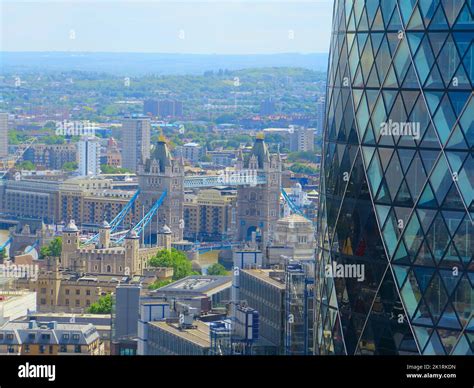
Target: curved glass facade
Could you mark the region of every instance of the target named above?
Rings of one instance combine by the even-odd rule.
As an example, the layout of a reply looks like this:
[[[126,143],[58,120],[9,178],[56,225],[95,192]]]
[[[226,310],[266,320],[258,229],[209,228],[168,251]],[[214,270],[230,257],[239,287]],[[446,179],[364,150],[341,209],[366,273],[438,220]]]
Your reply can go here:
[[[474,225],[474,102],[473,93],[474,71],[474,0],[335,0],[329,65],[318,228],[319,240],[317,267],[315,325],[315,354],[472,354],[474,350]]]

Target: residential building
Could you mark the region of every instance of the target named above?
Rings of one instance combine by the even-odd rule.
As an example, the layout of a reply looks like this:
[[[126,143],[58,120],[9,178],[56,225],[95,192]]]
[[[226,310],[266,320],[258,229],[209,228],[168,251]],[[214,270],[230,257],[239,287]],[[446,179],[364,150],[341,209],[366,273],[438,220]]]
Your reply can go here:
[[[154,117],[168,118],[169,117],[183,117],[183,102],[176,100],[165,99],[167,100],[148,100],[144,101],[144,115],[150,115]]]
[[[203,152],[202,148],[198,143],[190,142],[178,147],[177,148],[176,152],[177,156],[182,157],[186,160],[192,163],[198,163],[200,160],[202,156]]]
[[[122,120],[122,167],[126,168],[136,173],[139,164],[143,162],[150,157],[151,121],[147,118],[126,118]]]
[[[290,151],[295,152],[305,152],[314,150],[314,128],[293,127],[289,134],[290,140]]]
[[[65,163],[70,163],[77,162],[78,154],[77,145],[72,143],[67,143],[65,144],[33,144],[23,155],[23,160],[30,161],[38,167],[42,167],[54,170],[61,170]]]
[[[212,165],[219,167],[229,167],[234,166],[236,161],[237,155],[237,150],[216,150],[214,151],[206,151],[206,155],[211,158]]]
[[[80,313],[48,312],[44,313],[38,312],[29,312],[28,316],[28,320],[35,320],[39,325],[43,325],[48,322],[54,321],[60,323],[67,323],[90,324],[94,325],[98,332],[102,343],[104,344],[104,355],[110,355],[111,343],[111,334],[112,330],[111,321],[111,314],[98,314]]]
[[[0,354],[17,355],[67,355],[71,354],[78,355],[104,355],[104,347],[99,334],[95,326],[91,324],[67,323],[60,323],[53,321],[39,324],[34,320],[28,321],[9,321],[0,328]]]
[[[77,144],[78,156],[78,172],[80,176],[96,176],[100,174],[100,142],[98,138],[91,136],[86,137],[82,137]]]
[[[185,222],[184,236],[192,240],[207,241],[220,241],[230,238],[235,222],[233,217],[236,201],[236,193],[227,191],[214,189],[202,189],[196,194],[186,194],[184,206],[184,224]]]

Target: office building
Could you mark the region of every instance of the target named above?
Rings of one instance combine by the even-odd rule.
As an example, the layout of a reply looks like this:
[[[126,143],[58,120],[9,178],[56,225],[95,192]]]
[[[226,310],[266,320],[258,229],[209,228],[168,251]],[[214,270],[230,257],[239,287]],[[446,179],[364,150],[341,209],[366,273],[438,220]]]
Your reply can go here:
[[[85,137],[81,138],[77,144],[78,158],[78,172],[80,176],[96,176],[100,174],[100,142],[98,138],[90,136],[92,137]]]
[[[209,325],[203,322],[197,320],[193,320],[188,324],[179,323],[177,320],[169,320],[165,321],[158,321],[150,322],[148,326],[148,339],[147,343],[148,355],[187,355],[185,356],[195,355],[200,356],[209,354],[211,344],[210,341],[210,332]]]
[[[143,162],[150,157],[150,146],[151,126],[150,119],[146,118],[126,118],[122,120],[122,167],[131,170],[132,172],[136,172],[139,164]]]
[[[141,288],[140,285],[133,285],[125,284],[123,285],[118,285],[116,289],[114,309],[112,320],[113,320],[113,341],[118,342],[123,339],[129,339],[136,338],[138,333],[137,329],[138,325],[139,311],[139,301]]]
[[[472,38],[474,31],[471,1],[372,1],[362,2],[335,1],[328,79],[327,110],[324,140],[318,225],[319,244],[316,264],[315,349],[316,354],[425,355],[472,355],[474,332],[472,320],[474,229],[472,213],[474,196],[473,121],[474,114]]]
[[[245,301],[246,305],[258,311],[259,315],[259,338],[258,347],[266,350],[264,352],[270,354],[283,354],[285,346],[285,327],[286,323],[285,310],[285,272],[267,269],[241,269],[239,272],[239,301]]]
[[[0,204],[2,212],[13,215],[17,217],[32,218],[42,220],[46,223],[54,223],[58,216],[58,205],[59,189],[60,183],[56,181],[50,181],[30,179],[23,179],[19,180],[6,180],[0,181]]]

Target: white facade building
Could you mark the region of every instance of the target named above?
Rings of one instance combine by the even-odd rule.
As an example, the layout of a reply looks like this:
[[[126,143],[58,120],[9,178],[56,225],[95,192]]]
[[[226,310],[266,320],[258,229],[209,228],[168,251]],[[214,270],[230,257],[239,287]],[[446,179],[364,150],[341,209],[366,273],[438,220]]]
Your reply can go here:
[[[78,171],[80,176],[95,176],[100,174],[100,142],[98,138],[89,136],[90,137],[83,137],[78,143]]]

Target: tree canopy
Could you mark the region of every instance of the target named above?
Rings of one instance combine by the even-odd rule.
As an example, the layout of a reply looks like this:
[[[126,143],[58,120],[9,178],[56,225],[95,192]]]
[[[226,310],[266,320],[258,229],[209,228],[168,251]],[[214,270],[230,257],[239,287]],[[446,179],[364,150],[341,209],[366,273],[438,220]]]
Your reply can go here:
[[[40,253],[40,258],[51,257],[59,257],[61,256],[62,248],[62,238],[60,237],[55,237],[49,244],[42,247],[41,246]]]
[[[88,313],[93,314],[110,314],[112,311],[112,297],[111,293],[106,295],[102,296],[97,300],[97,302],[92,303],[89,309],[88,308]]]
[[[159,251],[156,256],[150,259],[148,263],[150,267],[162,267],[173,268],[173,280],[178,280],[187,276],[194,274],[191,262],[187,258],[185,254],[173,248],[174,249],[168,250],[164,249]]]
[[[207,268],[207,274],[209,275],[213,275],[224,276],[228,275],[228,272],[223,265],[219,263],[214,263],[216,264],[213,264]]]

